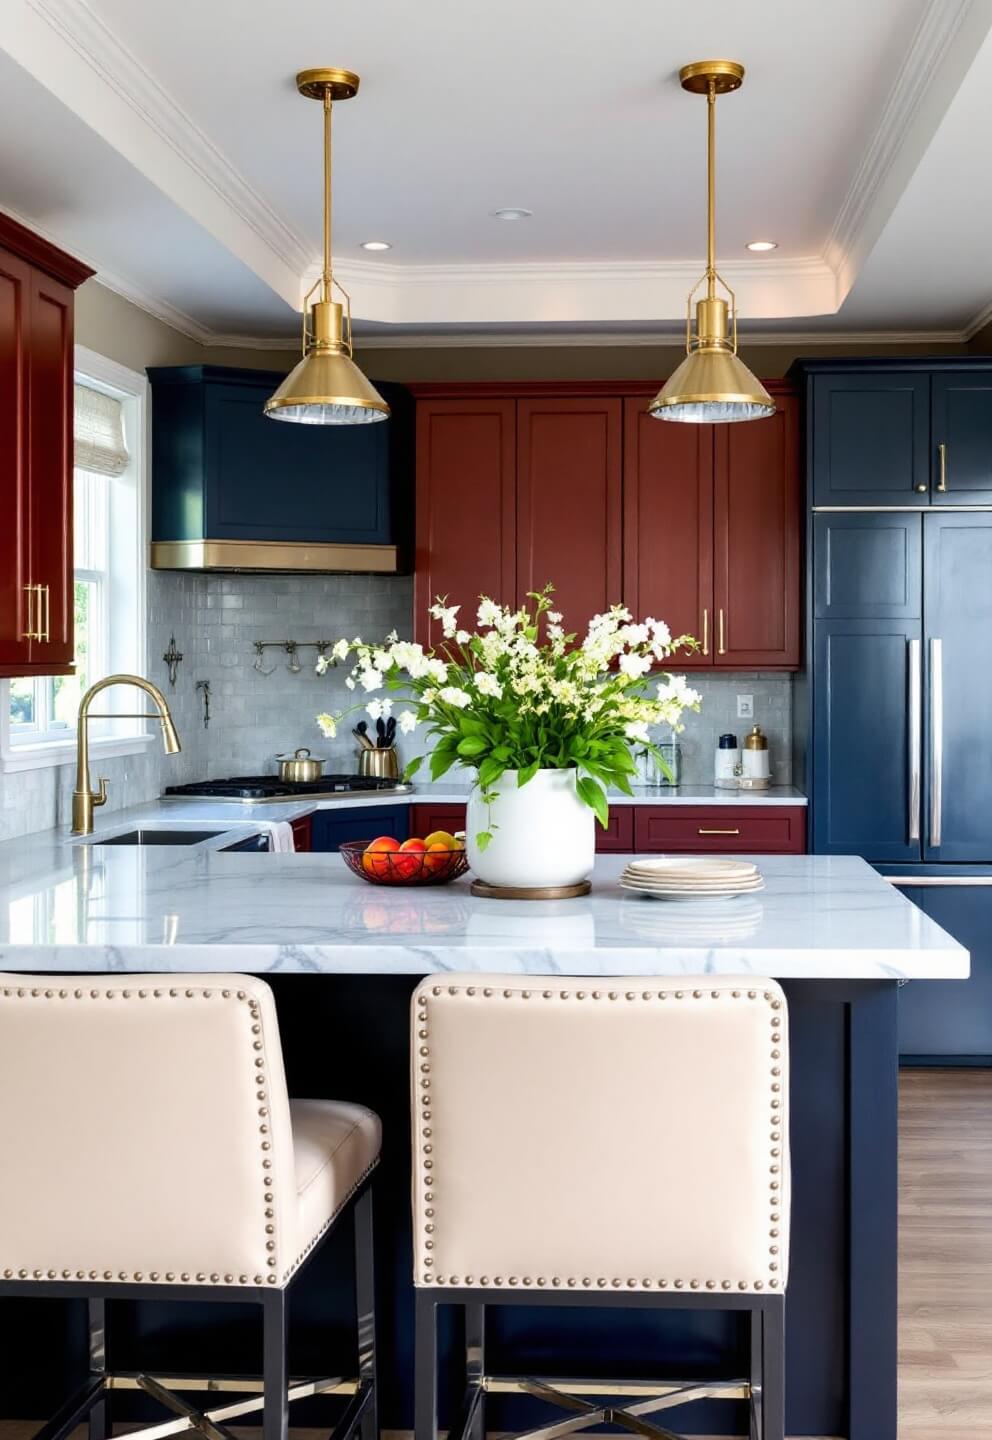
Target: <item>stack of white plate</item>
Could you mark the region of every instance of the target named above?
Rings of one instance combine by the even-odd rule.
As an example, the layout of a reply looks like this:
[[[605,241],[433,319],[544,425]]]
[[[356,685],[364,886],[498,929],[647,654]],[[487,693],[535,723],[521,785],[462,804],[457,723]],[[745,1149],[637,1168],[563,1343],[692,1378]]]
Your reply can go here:
[[[625,869],[618,883],[626,890],[660,899],[682,901],[712,901],[750,894],[764,889],[764,881],[756,866],[750,862],[714,857],[661,857],[654,859],[633,860]]]

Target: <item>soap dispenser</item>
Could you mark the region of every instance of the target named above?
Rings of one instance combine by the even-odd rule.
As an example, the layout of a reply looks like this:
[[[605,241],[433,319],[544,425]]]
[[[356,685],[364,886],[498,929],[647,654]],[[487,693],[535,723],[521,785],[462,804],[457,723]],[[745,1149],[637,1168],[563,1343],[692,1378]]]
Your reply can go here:
[[[755,725],[745,740],[742,753],[740,787],[744,789],[764,789],[770,785],[770,764],[767,737],[762,732],[760,726]]]

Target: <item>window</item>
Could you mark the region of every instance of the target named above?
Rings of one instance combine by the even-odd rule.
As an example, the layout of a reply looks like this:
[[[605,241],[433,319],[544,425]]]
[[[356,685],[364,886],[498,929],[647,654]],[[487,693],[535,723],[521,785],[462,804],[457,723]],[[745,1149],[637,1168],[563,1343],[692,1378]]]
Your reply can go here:
[[[10,679],[0,697],[0,761],[6,770],[64,763],[74,744],[79,699],[92,682],[118,670],[142,673],[144,657],[144,418],[146,387],[144,378],[77,346],[74,433],[75,675]],[[105,754],[125,754],[144,747],[150,738],[141,722],[94,718],[90,728],[92,749]],[[133,709],[133,692],[110,690],[98,708],[104,711]]]

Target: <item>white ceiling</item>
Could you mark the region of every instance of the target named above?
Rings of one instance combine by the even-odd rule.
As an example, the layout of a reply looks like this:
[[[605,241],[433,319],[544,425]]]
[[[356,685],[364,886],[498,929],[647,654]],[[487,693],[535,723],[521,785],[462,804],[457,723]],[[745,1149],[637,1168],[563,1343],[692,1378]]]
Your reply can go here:
[[[320,230],[320,110],[294,92],[295,70],[314,64],[342,65],[363,75],[359,97],[335,109],[335,253],[338,270],[354,294],[356,325],[375,337],[504,333],[659,334],[673,331],[703,258],[706,105],[678,88],[677,67],[708,54],[733,55],[748,66],[745,87],[718,105],[718,251],[752,331],[965,333],[992,300],[992,187],[982,184],[981,142],[992,130],[992,0],[758,0],[706,0],[705,4],[504,0],[498,7],[457,0],[279,0],[182,0],[139,5],[132,0],[4,0],[0,10],[0,204],[96,266],[103,280],[201,339],[293,337],[302,278],[316,265]],[[519,224],[494,221],[491,210],[512,205],[534,210]],[[769,257],[748,256],[746,241],[767,236],[780,242]],[[393,241],[389,254],[375,258],[358,247],[368,237]]]

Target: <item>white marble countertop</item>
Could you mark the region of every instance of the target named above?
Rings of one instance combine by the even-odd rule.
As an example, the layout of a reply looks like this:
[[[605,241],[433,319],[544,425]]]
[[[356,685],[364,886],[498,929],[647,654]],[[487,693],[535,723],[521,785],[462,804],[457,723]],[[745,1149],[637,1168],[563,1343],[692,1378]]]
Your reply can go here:
[[[662,902],[623,893],[616,885],[624,857],[598,856],[591,896],[566,902],[504,902],[473,898],[466,878],[447,886],[399,889],[373,886],[350,874],[338,855],[232,854],[178,847],[127,848],[70,845],[55,831],[0,846],[0,969],[56,973],[208,971],[409,974],[468,969],[534,974],[641,975],[728,973],[811,979],[963,978],[970,970],[966,951],[863,861],[854,857],[756,856],[767,885],[762,893],[708,906]]]

